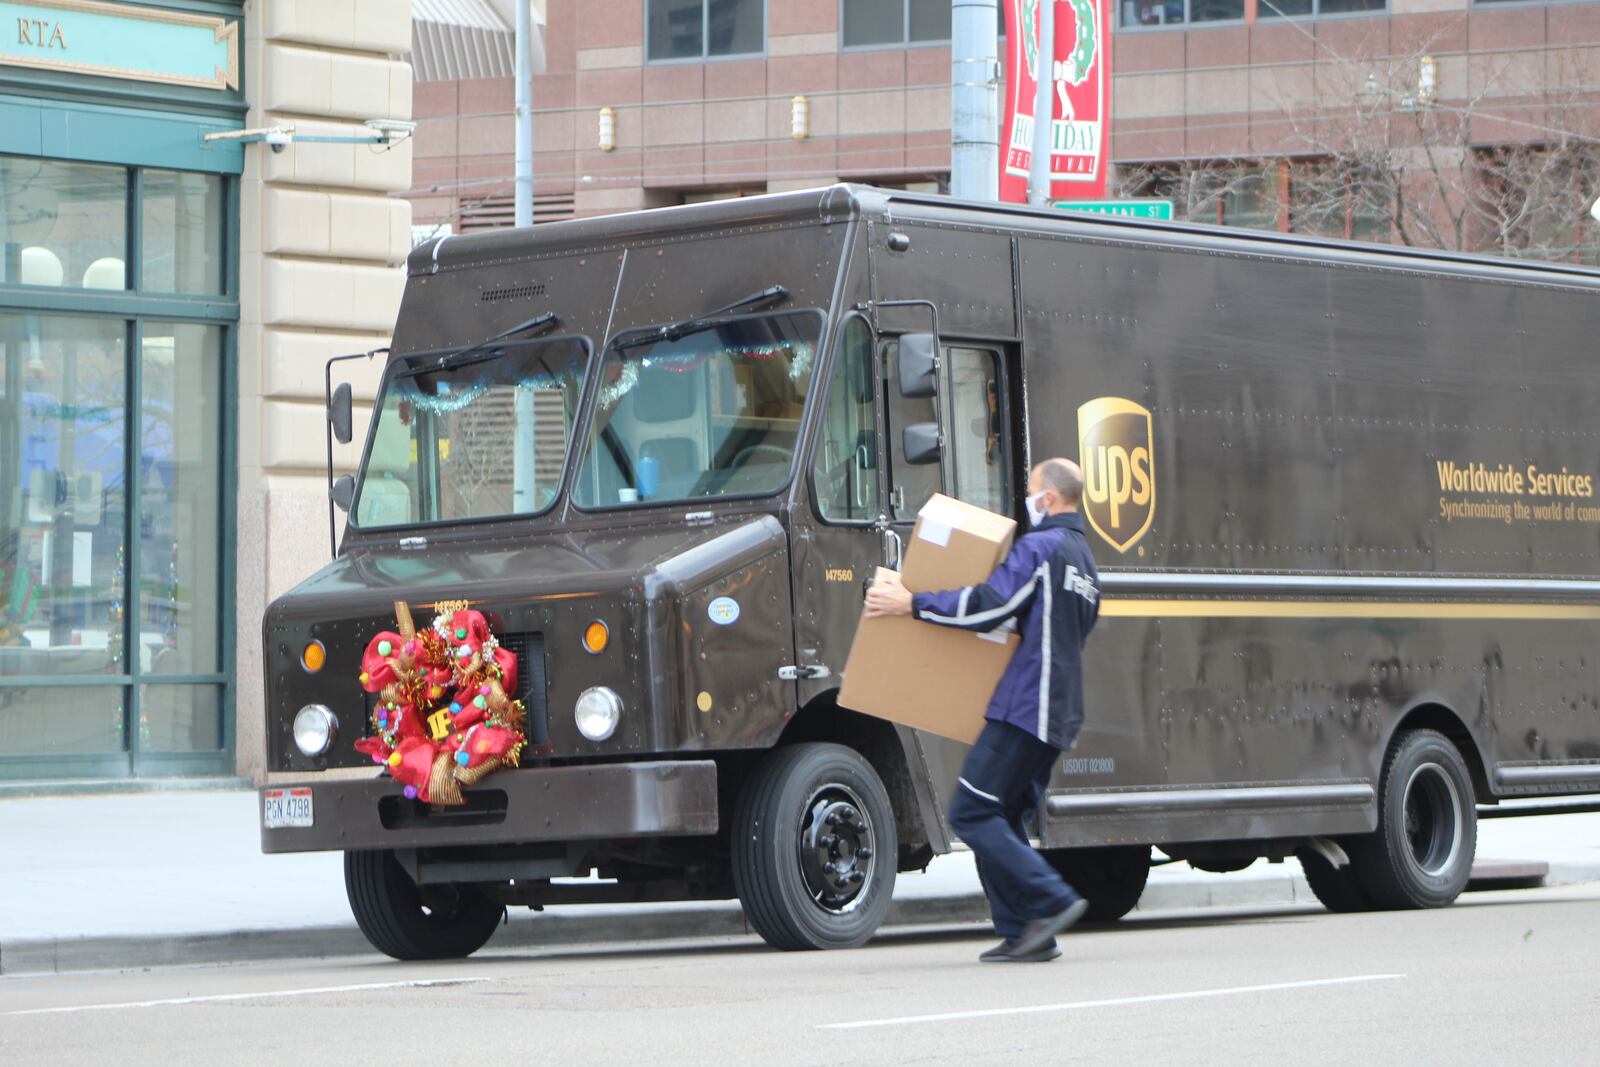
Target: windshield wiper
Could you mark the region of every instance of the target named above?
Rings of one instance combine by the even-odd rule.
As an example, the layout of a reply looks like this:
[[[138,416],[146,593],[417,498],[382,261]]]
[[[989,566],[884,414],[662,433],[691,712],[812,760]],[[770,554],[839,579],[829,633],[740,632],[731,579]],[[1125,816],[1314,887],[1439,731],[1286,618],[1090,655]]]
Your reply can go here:
[[[643,344],[678,340],[687,335],[716,324],[719,318],[733,311],[769,305],[787,300],[790,295],[788,290],[779,284],[749,295],[703,315],[643,332],[616,343],[615,348],[624,349]]]
[[[456,366],[468,361],[471,356],[477,355],[496,343],[520,334],[536,330],[542,333],[556,326],[560,319],[552,312],[545,312],[496,335],[475,343],[457,351],[445,353],[429,364],[411,368],[406,372],[406,376],[437,371],[452,366]]]

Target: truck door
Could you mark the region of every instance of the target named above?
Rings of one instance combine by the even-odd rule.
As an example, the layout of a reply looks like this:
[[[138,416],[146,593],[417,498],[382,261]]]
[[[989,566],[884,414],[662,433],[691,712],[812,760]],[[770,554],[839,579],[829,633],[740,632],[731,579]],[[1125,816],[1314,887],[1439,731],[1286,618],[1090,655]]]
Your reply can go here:
[[[811,501],[810,511],[798,514],[792,527],[796,601],[795,632],[800,706],[837,687],[860,616],[865,584],[884,555],[879,519],[883,512],[881,405],[879,355],[874,329],[864,316],[852,312],[839,323],[834,342],[834,355],[817,436],[807,472]]]
[[[903,397],[898,380],[897,342],[892,339],[883,342],[881,356],[886,372],[886,472],[890,529],[908,546],[917,512],[936,490],[1000,514],[1015,515],[1017,472],[1025,457],[1021,453],[1023,433],[1011,431],[1005,404],[1007,363],[1001,347],[947,341],[941,345],[936,396],[923,399]],[[968,749],[966,745],[919,731],[916,738],[942,809],[951,795]],[[934,420],[940,427],[942,443],[937,463],[913,463],[905,448],[905,428]]]

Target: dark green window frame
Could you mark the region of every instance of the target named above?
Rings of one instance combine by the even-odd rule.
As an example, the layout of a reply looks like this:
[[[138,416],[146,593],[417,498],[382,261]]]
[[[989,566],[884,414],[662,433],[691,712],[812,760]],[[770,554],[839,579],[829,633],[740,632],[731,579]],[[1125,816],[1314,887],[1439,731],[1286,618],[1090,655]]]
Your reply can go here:
[[[142,289],[144,176],[145,170],[173,171],[195,168],[130,165],[126,206],[126,290],[95,290],[0,284],[0,310],[74,315],[124,321],[128,334],[124,420],[126,471],[138,471],[142,449],[142,331],[149,322],[208,325],[220,330],[221,458],[219,469],[217,604],[218,671],[183,674],[145,674],[136,655],[129,657],[122,674],[18,676],[0,677],[0,689],[121,689],[124,747],[120,752],[0,754],[0,780],[232,774],[236,744],[235,553],[238,407],[237,328],[239,317],[239,185],[234,173],[222,172],[221,293],[209,294],[148,293]],[[139,729],[144,686],[209,686],[218,692],[219,748],[193,752],[143,752]],[[141,514],[141,478],[126,478],[124,514],[127,576],[141,575],[140,540],[134,528]],[[129,580],[122,620],[124,647],[132,647],[140,616],[137,580]]]

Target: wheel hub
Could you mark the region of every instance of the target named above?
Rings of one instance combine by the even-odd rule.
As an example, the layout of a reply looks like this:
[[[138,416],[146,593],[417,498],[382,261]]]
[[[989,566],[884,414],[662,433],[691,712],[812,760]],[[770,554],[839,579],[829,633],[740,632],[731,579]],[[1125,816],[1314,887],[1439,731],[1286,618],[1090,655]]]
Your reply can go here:
[[[1446,771],[1437,764],[1427,763],[1416,768],[1407,783],[1404,804],[1404,828],[1414,862],[1428,876],[1439,876],[1450,869],[1460,846],[1461,832],[1460,800],[1454,782]]]
[[[812,797],[802,816],[799,839],[800,867],[810,895],[823,909],[838,913],[847,912],[856,905],[871,875],[875,852],[873,827],[858,798],[844,786],[828,786]]]

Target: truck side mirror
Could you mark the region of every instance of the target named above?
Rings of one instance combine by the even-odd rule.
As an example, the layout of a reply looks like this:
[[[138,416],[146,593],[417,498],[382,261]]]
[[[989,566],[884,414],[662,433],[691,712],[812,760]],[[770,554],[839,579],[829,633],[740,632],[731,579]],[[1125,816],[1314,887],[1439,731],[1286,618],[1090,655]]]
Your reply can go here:
[[[936,372],[938,347],[937,339],[933,333],[910,333],[900,336],[897,347],[897,365],[899,389],[902,396],[909,399],[933,398],[937,392]]]
[[[353,437],[352,416],[352,386],[346,382],[337,386],[329,403],[327,416],[335,438],[340,444],[349,444]]]
[[[353,476],[344,473],[334,483],[331,490],[331,497],[334,503],[343,511],[348,513],[353,501],[355,482]]]
[[[903,431],[902,442],[905,462],[912,465],[923,465],[936,463],[940,460],[941,444],[939,426],[937,422],[926,422],[906,426]]]

